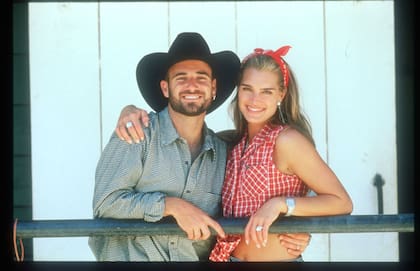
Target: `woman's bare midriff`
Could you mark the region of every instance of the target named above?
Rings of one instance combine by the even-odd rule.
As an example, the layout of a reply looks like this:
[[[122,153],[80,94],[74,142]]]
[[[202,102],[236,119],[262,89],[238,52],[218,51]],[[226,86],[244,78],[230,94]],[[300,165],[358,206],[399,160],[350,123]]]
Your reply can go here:
[[[268,237],[267,245],[264,247],[257,248],[255,243],[252,241],[247,245],[242,235],[239,245],[236,248],[232,253],[232,256],[244,261],[288,261],[292,260],[296,258],[296,256],[292,255],[287,252],[287,249],[280,244],[280,240],[278,238],[278,234],[269,234]]]

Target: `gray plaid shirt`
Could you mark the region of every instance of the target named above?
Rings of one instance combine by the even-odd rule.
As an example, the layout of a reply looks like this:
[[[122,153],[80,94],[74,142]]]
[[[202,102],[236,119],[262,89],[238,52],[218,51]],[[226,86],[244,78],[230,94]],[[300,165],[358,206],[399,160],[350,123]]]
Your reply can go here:
[[[169,116],[167,108],[159,113],[149,113],[150,123],[149,128],[144,128],[146,139],[138,144],[129,144],[119,139],[114,132],[109,142],[102,153],[96,169],[93,203],[94,217],[99,218],[134,219],[144,219],[144,221],[153,222],[160,220],[163,216],[165,200],[165,195],[182,198],[194,204],[213,217],[220,215],[221,209],[221,190],[224,177],[226,161],[226,143],[220,139],[210,130],[204,127],[204,143],[200,153],[196,159],[192,162],[187,142],[178,135]],[[191,241],[186,238],[186,234],[181,236],[169,236],[162,233],[162,235],[146,236],[94,236],[89,238],[89,245],[98,261],[190,261],[207,260],[214,241],[214,237],[204,241]]]

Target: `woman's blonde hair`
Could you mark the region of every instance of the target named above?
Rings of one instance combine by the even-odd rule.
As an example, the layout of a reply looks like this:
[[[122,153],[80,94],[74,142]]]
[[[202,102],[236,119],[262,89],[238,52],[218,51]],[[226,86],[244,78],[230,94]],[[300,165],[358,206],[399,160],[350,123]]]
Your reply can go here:
[[[262,54],[258,54],[247,58],[242,64],[241,67],[238,80],[239,86],[243,78],[244,71],[249,68],[253,68],[259,71],[269,71],[278,74],[279,84],[280,82],[280,88],[287,91],[281,104],[282,115],[285,117],[285,123],[283,123],[280,117],[279,108],[275,113],[270,120],[270,123],[274,125],[287,125],[294,128],[300,132],[314,145],[315,145],[312,135],[312,131],[310,123],[302,111],[299,101],[299,96],[297,83],[295,79],[294,74],[287,62],[284,61],[288,70],[288,85],[286,90],[284,84],[284,76],[277,62],[270,56]],[[247,122],[240,111],[238,104],[238,90],[230,105],[230,112],[237,132],[237,136],[236,140],[239,141],[245,133],[247,129]]]

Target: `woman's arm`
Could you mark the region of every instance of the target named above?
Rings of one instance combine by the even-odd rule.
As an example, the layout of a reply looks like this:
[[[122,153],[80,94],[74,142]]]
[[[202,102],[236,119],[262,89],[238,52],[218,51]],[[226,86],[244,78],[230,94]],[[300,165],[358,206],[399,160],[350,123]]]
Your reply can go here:
[[[344,187],[336,175],[319,154],[313,145],[300,133],[297,130],[289,129],[280,133],[276,140],[276,144],[274,158],[277,168],[283,172],[296,175],[312,190],[316,193],[316,196],[310,197],[301,197],[295,198],[295,207],[293,211],[293,215],[298,216],[315,216],[351,214],[353,207],[352,200]],[[280,212],[283,213],[287,212],[287,206],[283,198],[280,207]]]
[[[280,133],[277,138],[273,158],[277,168],[284,173],[291,175],[295,174],[312,190],[316,193],[316,196],[303,196],[294,198],[295,204],[292,215],[297,216],[316,216],[348,214],[352,212],[353,206],[352,201],[347,192],[335,174],[322,159],[311,142],[296,130],[292,129],[288,129]],[[269,228],[278,217],[287,213],[288,209],[286,202],[286,197],[281,196],[272,198],[265,202],[250,218],[244,232],[245,240],[250,241],[250,240],[263,247],[268,237]],[[262,226],[262,230],[257,232],[256,230],[257,226]]]
[[[143,109],[138,108],[133,105],[126,105],[122,110],[119,117],[115,131],[118,136],[121,140],[126,141],[130,144],[134,142],[138,143],[144,139],[144,134],[141,123],[142,124],[147,127],[149,122],[149,117],[147,112]]]

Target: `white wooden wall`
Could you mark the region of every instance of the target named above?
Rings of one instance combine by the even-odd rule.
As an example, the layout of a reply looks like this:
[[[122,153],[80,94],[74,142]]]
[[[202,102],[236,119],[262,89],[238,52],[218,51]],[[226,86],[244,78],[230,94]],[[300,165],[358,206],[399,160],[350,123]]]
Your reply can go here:
[[[372,184],[374,175],[379,172],[385,180],[384,193],[384,214],[396,214],[397,208],[394,36],[393,1],[291,1],[219,2],[204,2],[46,3],[29,3],[30,67],[32,154],[33,209],[34,219],[92,219],[92,198],[96,163],[115,126],[121,108],[128,103],[149,109],[139,93],[135,77],[135,68],[141,57],[151,52],[166,51],[179,32],[190,31],[200,32],[208,42],[212,51],[233,50],[242,58],[257,47],[275,49],[287,44],[293,46],[285,58],[295,71],[300,87],[303,107],[311,121],[318,150],[342,181],[354,201],[354,214],[377,214],[376,188]],[[304,253],[305,261],[398,261],[398,233],[353,233],[349,234],[314,234],[310,246]],[[34,243],[34,260],[51,261],[94,261],[86,237],[78,238],[35,238]],[[207,117],[207,124],[216,131],[234,127],[227,113],[228,102]]]

